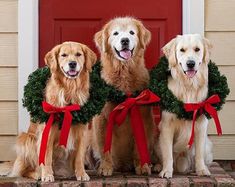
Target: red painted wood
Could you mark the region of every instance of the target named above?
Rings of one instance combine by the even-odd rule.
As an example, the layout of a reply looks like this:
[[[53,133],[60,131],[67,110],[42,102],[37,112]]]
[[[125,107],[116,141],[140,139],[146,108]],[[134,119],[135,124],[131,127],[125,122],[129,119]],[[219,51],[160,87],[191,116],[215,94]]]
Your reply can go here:
[[[158,60],[162,46],[168,41],[176,35],[182,33],[182,0],[147,0],[149,1],[137,0],[114,1],[106,0],[99,1],[87,0],[83,1],[73,0],[40,0],[40,32],[39,55],[40,53],[39,62],[41,67],[45,64],[43,60],[46,53],[48,51],[55,45],[67,40],[72,41],[76,41],[87,44],[89,46],[94,50],[96,49],[93,40],[94,33],[101,29],[102,25],[110,19],[116,16],[123,16],[128,15],[136,17],[142,20],[146,26],[152,33],[152,41],[146,52],[146,64],[148,68],[151,68]]]
[[[143,21],[145,25],[152,33],[152,39],[146,53],[146,64],[148,68],[153,67],[158,61],[159,57],[161,54],[161,47],[171,39],[177,35],[182,33],[182,0],[126,0],[121,1],[101,0],[103,1],[85,0],[81,1],[75,0],[40,0],[39,6],[40,18],[39,22],[40,24],[39,61],[39,66],[44,66],[44,56],[52,47],[64,41],[77,41],[87,45],[97,52],[93,39],[95,32],[99,31],[106,22],[112,18],[119,16],[127,16],[125,15],[133,16]],[[159,122],[159,117],[155,119]]]

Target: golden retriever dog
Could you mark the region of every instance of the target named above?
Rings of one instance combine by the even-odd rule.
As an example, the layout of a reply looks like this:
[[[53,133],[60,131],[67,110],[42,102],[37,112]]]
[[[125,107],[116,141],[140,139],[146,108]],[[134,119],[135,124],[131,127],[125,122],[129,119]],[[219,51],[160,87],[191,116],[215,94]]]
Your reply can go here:
[[[51,76],[46,84],[45,93],[45,101],[56,107],[63,107],[72,104],[77,104],[81,106],[85,104],[89,98],[89,89],[90,87],[89,74],[92,69],[92,65],[96,62],[96,54],[86,46],[82,44],[73,42],[65,42],[59,45],[58,45],[45,55],[45,64],[50,68]],[[41,181],[52,182],[54,181],[54,173],[62,173],[67,172],[64,170],[69,170],[69,164],[75,169],[75,173],[77,180],[89,180],[89,177],[86,172],[84,166],[84,160],[88,142],[88,125],[81,124],[73,125],[71,127],[68,139],[67,148],[65,149],[57,145],[60,134],[60,132],[58,124],[54,124],[51,129],[48,139],[45,161],[45,165],[41,164]],[[19,136],[17,143],[17,156],[11,176],[24,176],[33,178],[37,178],[39,169],[38,162],[38,154],[40,147],[42,133],[45,125],[41,124],[38,124],[33,127],[37,130],[30,129],[28,133],[24,133]],[[63,164],[63,160],[68,161]]]
[[[188,120],[178,119],[176,115],[166,111],[162,111],[162,116],[160,124],[160,133],[159,142],[161,157],[163,164],[163,168],[159,175],[161,177],[171,178],[173,173],[173,167],[176,171],[185,173],[191,170],[196,170],[197,175],[211,175],[206,165],[212,162],[212,144],[207,135],[207,130],[208,120],[205,115],[201,115],[196,121],[195,128],[195,138],[193,146],[189,149],[187,145],[190,138],[192,127],[192,121]],[[169,62],[169,68],[171,75],[168,79],[168,87],[178,99],[185,103],[196,103],[204,101],[207,97],[208,91],[208,65],[210,58],[210,52],[211,45],[209,41],[198,34],[190,34],[186,35],[180,35],[173,39],[163,47],[163,51]]]
[[[145,66],[144,57],[144,51],[151,38],[151,33],[143,25],[140,21],[130,17],[120,17],[112,20],[103,26],[102,30],[96,33],[94,39],[97,46],[101,54],[101,61],[102,69],[101,76],[107,83],[124,92],[128,93],[142,90],[147,87],[149,80],[149,73]],[[101,175],[108,176],[112,175],[114,169],[120,171],[129,170],[135,167],[136,174],[150,174],[151,170],[147,163],[142,167],[141,167],[133,136],[129,118],[127,117],[123,124],[120,126],[115,126],[113,130],[112,147],[111,152],[106,152],[104,155],[104,146],[106,127],[107,122],[110,112],[119,104],[117,103],[107,102],[104,107],[101,114],[97,116],[93,119],[93,124],[94,132],[93,138],[94,142],[93,144],[96,155],[100,159],[100,165],[97,172]],[[149,149],[153,141],[153,128],[154,126],[151,107],[145,106],[141,106],[140,109],[144,124]]]

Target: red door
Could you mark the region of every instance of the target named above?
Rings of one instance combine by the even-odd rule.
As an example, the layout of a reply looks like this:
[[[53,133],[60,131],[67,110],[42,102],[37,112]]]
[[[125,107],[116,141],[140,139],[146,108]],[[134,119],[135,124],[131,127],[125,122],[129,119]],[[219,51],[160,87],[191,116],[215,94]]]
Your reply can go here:
[[[143,21],[145,25],[152,33],[152,40],[150,45],[147,50],[146,57],[146,65],[150,68],[155,64],[156,64],[160,54],[160,49],[165,43],[178,34],[182,33],[182,0],[122,0],[118,1],[106,0],[99,1],[89,0],[40,0],[40,62],[40,66],[44,65],[43,59],[45,54],[55,45],[65,41],[77,41],[88,45],[94,50],[96,49],[93,40],[94,33],[101,29],[102,26],[110,19],[116,16],[123,16],[128,15],[136,17]]]
[[[182,0],[119,0],[121,1],[104,0],[100,1],[96,0],[40,0],[40,49],[39,53],[40,55],[39,60],[40,66],[44,66],[44,55],[54,46],[64,41],[77,41],[85,44],[89,46],[94,50],[97,51],[93,41],[94,34],[101,29],[101,28],[108,20],[117,16],[127,16],[125,15],[133,16],[143,21],[145,26],[152,32],[152,39],[146,53],[146,64],[148,68],[153,67],[158,61],[159,57],[161,54],[161,47],[169,40],[182,32]]]

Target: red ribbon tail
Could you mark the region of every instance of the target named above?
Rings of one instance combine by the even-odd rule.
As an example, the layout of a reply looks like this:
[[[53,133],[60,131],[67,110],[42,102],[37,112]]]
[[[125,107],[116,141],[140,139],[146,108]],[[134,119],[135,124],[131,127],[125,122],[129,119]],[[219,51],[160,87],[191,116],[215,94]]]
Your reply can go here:
[[[193,117],[193,121],[192,126],[191,135],[190,139],[188,143],[189,148],[191,148],[194,140],[194,131],[196,118],[197,112],[199,110],[194,110]]]
[[[45,157],[46,151],[48,140],[48,138],[50,131],[52,125],[54,120],[54,114],[50,114],[50,116],[43,131],[42,136],[40,148],[39,159],[39,167],[41,164],[45,165]]]
[[[217,132],[218,135],[222,135],[222,130],[218,116],[217,111],[210,105],[208,106],[207,106],[206,110],[213,118],[216,126]]]
[[[213,117],[216,125],[217,133],[219,136],[222,135],[222,130],[218,116],[219,115],[216,115]]]
[[[148,150],[147,142],[146,141],[145,131],[142,118],[141,119],[141,114],[139,110],[138,106],[133,106],[133,107],[130,112],[131,118],[131,124],[133,132],[134,137],[139,154],[141,165],[142,166],[146,163],[150,164],[150,158]]]
[[[116,111],[114,111],[110,113],[108,121],[106,128],[105,142],[104,147],[104,152],[105,154],[108,150],[110,153],[112,141],[112,137],[114,122]]]
[[[65,111],[63,122],[61,130],[59,145],[63,145],[65,147],[67,146],[67,142],[68,138],[71,125],[72,121],[72,116],[70,112],[69,111]]]

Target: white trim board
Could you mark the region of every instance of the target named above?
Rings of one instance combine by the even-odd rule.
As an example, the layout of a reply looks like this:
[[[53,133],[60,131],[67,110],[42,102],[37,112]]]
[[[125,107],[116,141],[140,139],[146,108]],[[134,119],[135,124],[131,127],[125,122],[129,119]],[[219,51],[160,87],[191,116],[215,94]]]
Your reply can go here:
[[[22,107],[23,90],[24,86],[27,82],[28,75],[38,67],[38,49],[39,45],[38,35],[39,31],[38,22],[38,0],[19,0],[18,5],[18,102],[19,100],[18,107],[18,128],[19,132],[27,131],[29,124],[29,115],[26,109]]]
[[[18,67],[18,80],[19,78],[18,87],[18,97],[19,101],[18,108],[19,109],[18,114],[18,126],[19,132],[27,131],[29,124],[29,115],[26,110],[22,106],[23,88],[27,81],[27,78],[30,73],[38,67],[38,56],[39,28],[38,24],[39,12],[39,0],[19,0],[18,21],[18,32],[19,30],[18,39],[19,43],[18,50],[19,48],[18,55]],[[182,30],[183,34],[194,33],[198,33],[204,36],[204,0],[183,0],[183,21],[182,19],[183,26]]]
[[[183,0],[183,14],[182,18],[183,18],[182,22],[183,27],[182,32],[183,30],[183,34],[187,34],[191,33],[191,34],[195,33],[202,34],[200,35],[204,36],[204,0]]]

